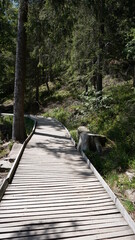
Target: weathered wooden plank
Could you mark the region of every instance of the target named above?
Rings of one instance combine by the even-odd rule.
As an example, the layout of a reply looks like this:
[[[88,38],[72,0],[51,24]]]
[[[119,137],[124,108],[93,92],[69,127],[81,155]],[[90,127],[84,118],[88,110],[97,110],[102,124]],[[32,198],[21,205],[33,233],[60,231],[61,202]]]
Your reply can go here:
[[[39,170],[43,172],[46,170],[48,170],[50,172],[61,172],[61,170],[65,171],[66,172],[82,172],[90,174],[93,174],[92,171],[89,171],[88,167],[85,167],[81,166],[81,167],[77,165],[74,168],[72,165],[67,166],[67,164],[63,163],[65,164],[60,164],[60,165],[55,163],[55,164],[51,163],[50,165],[44,162],[44,164],[41,164],[38,166],[37,164],[37,170]],[[31,171],[35,171],[36,169],[36,163],[35,165],[33,164],[30,168],[30,165],[23,166],[19,166],[17,172],[18,173],[25,170],[26,172]],[[43,168],[41,170],[41,165],[42,165]],[[53,164],[53,168],[50,166]],[[45,170],[44,168],[45,166]]]
[[[121,236],[117,238],[118,237],[112,238],[115,240],[135,240],[135,238],[134,233],[133,235],[127,236]]]
[[[33,226],[31,222],[31,225],[29,224],[31,231],[35,230],[39,230],[50,229],[51,227],[51,230],[57,228],[57,229],[59,228],[65,231],[70,231],[76,226],[80,229],[78,230],[90,229],[88,230],[112,227],[123,226],[127,226],[127,224],[125,220],[119,218],[118,221],[115,222],[109,221],[111,219],[108,219],[108,222],[102,221],[99,220],[99,221],[96,220],[91,222],[89,221],[81,221],[73,222],[75,221],[64,222],[60,222],[56,223],[56,222],[49,224],[51,223],[46,223],[45,225],[42,221],[42,224],[33,224]],[[17,226],[11,227],[11,226],[3,228],[0,228],[0,233],[8,233],[19,231],[27,231],[28,224],[23,226]]]
[[[95,216],[111,214],[119,213],[117,209],[115,207],[114,209],[104,210],[96,211],[88,213],[90,212],[87,211],[79,212],[73,212],[63,213],[63,211],[58,213],[53,213],[47,214],[43,212],[39,214],[38,212],[33,214],[29,214],[25,213],[23,217],[23,215],[17,215],[16,213],[16,218],[14,214],[14,216],[9,216],[11,215],[4,217],[5,216],[0,216],[1,217],[3,217],[0,219],[0,223],[7,223],[15,221],[15,222],[19,221],[32,220],[32,219],[34,220],[38,219],[37,220],[46,218],[49,219],[67,218],[67,217],[69,218],[84,217],[84,218],[89,216],[90,219],[92,217],[90,216]]]
[[[37,199],[25,200],[27,199],[21,200],[22,199],[16,200],[6,200],[1,202],[0,207],[3,208],[4,206],[10,207],[8,208],[12,207],[17,206],[15,207],[23,206],[36,205],[40,204],[44,204],[46,205],[51,204],[56,205],[54,204],[63,205],[69,204],[68,203],[73,205],[76,204],[84,204],[88,202],[88,203],[92,205],[92,204],[97,205],[99,203],[103,204],[107,202],[113,202],[108,198],[107,197],[105,198],[97,199],[93,198],[95,199],[86,198],[78,199],[78,196],[77,198],[65,199],[55,199],[50,201],[50,199]]]
[[[102,215],[94,216],[89,217],[89,216],[82,217],[70,218],[66,217],[68,218],[51,219],[51,223],[53,223],[57,225],[62,224],[67,224],[67,223],[71,224],[75,222],[77,222],[77,224],[85,224],[86,221],[86,224],[91,224],[89,225],[96,224],[112,223],[110,222],[114,223],[114,221],[117,225],[117,222],[123,222],[124,220],[121,216],[121,215],[117,213],[117,214]],[[20,221],[16,221],[8,222],[8,224],[3,222],[0,225],[0,229],[3,230],[8,227],[13,227],[13,228],[18,226],[21,227],[31,225],[37,226],[36,225],[50,224],[50,219],[47,219],[42,217],[41,219],[37,219],[25,220],[27,219]]]
[[[73,239],[83,237],[83,239],[88,239],[92,240],[99,239],[105,239],[120,236],[127,236],[132,234],[132,231],[127,227],[117,227],[117,231],[116,232],[116,228],[108,228],[93,230],[78,231],[68,232],[63,232],[55,231],[52,233],[47,230],[36,231],[32,234],[29,228],[25,234],[25,232],[21,232],[13,234],[4,234],[0,235],[0,239],[9,239],[17,237],[18,239],[22,239],[26,237],[28,239],[33,239],[33,238],[37,239],[37,236],[39,240],[44,239],[56,239],[67,238],[71,238]]]
[[[95,211],[101,209],[112,209],[110,208],[115,207],[114,203],[109,203],[111,202],[102,204],[104,203],[98,204],[100,203],[94,205],[90,204],[86,204],[86,203],[81,205],[81,204],[74,205],[74,204],[67,205],[63,205],[61,204],[56,206],[54,205],[45,205],[41,206],[40,204],[34,208],[26,207],[19,209],[18,207],[17,213],[23,213],[24,211],[29,212],[36,212],[36,211],[40,212],[44,211],[44,212],[48,211],[52,210],[51,211],[61,210],[63,211],[72,210],[74,211],[75,209],[81,211],[84,209],[84,210],[88,210]],[[16,213],[16,209],[7,209],[7,211],[2,209],[0,209],[0,215],[5,214],[5,215],[11,213]]]
[[[46,185],[44,184],[50,185],[54,184],[56,185],[60,184],[59,185],[63,184],[62,185],[64,184],[67,185],[73,184],[72,185],[74,184],[75,185],[91,185],[92,181],[94,184],[94,182],[99,183],[99,181],[95,179],[90,179],[92,178],[83,180],[79,179],[78,180],[74,179],[69,179],[65,178],[67,179],[63,178],[62,180],[58,180],[58,178],[56,182],[56,180],[51,178],[52,179],[47,180],[46,178],[46,182],[41,180],[41,184],[44,185],[42,184]],[[27,182],[31,182],[31,184],[34,184],[34,182],[30,180],[27,181],[26,179],[23,183],[22,179],[21,181],[14,178],[14,180],[12,182],[12,186],[22,185],[26,185]],[[39,182],[37,181],[36,181],[37,183]],[[100,185],[102,186],[101,183]],[[10,184],[9,185],[10,187]]]
[[[40,197],[46,198],[47,199],[51,199],[49,200],[53,199],[62,198],[60,199],[67,198],[71,198],[78,197],[80,198],[85,196],[86,198],[86,196],[90,198],[94,198],[102,196],[107,196],[107,193],[101,192],[101,193],[79,192],[81,193],[77,192],[79,193],[71,193],[65,194],[67,193],[63,194],[65,193],[58,194],[60,193],[55,194],[55,195],[50,193],[50,194],[41,193],[39,194],[40,193],[34,194],[30,193],[14,195],[9,195],[5,194],[3,198],[3,199],[7,200],[20,199],[28,199],[32,198],[34,199]]]
[[[86,195],[87,196],[83,196],[78,198],[78,194],[77,196],[73,196],[59,197],[58,195],[57,199],[55,195],[52,199],[52,197],[49,197],[45,199],[44,196],[35,197],[34,199],[34,197],[14,199],[4,199],[4,197],[1,204],[4,203],[12,204],[13,203],[23,203],[27,202],[26,203],[34,201],[34,202],[38,201],[37,202],[43,201],[46,202],[50,201],[52,202],[56,202],[60,201],[58,202],[71,201],[84,201],[84,198],[86,201],[86,199],[90,201],[96,201],[101,200],[108,199],[108,197],[106,193],[105,195],[101,196],[94,197],[90,197]]]
[[[78,227],[75,223],[70,229],[66,228],[53,228],[53,224],[50,223],[50,229],[46,228],[42,230],[31,229],[32,227],[27,228],[29,229],[24,229],[19,232],[21,236],[21,237],[25,237],[35,235],[44,235],[44,237],[46,236],[53,238],[57,236],[57,238],[65,238],[82,236],[87,235],[92,235],[106,233],[108,234],[109,232],[110,238],[116,231],[117,229],[117,234],[122,232],[126,232],[126,234],[132,234],[132,231],[126,226],[108,227],[92,229],[89,229],[89,226],[80,226]],[[17,232],[13,232],[15,233],[4,233],[0,235],[0,239],[6,239],[17,235]]]
[[[66,208],[70,206],[75,207],[81,208],[79,207],[84,206],[90,206],[92,208],[97,206],[97,204],[96,203],[92,204],[90,202],[80,203],[77,202],[75,205],[73,202],[73,205],[70,201],[70,203],[62,203],[58,204],[57,202],[57,204],[53,203],[52,205],[51,203],[45,204],[44,203],[40,204],[42,203],[38,204],[40,203],[34,204],[30,204],[18,205],[20,206],[16,205],[10,206],[11,205],[4,207],[1,206],[0,211],[0,213],[5,213],[16,212],[17,209],[17,212],[24,211],[26,209],[27,211],[33,209],[34,209],[35,212],[37,208],[37,211],[41,209],[42,208],[44,209],[50,207],[63,208],[63,206]],[[100,202],[102,203],[98,203],[99,208],[101,206],[108,206],[112,204],[112,202]]]
[[[35,181],[33,180],[26,180],[28,179],[22,180],[24,179],[20,180],[15,178],[14,179],[12,182],[13,185],[18,185],[22,184],[20,185],[24,184],[24,185],[29,182],[29,183],[34,184],[36,181],[37,185],[38,183],[45,184],[50,184],[50,185],[55,183],[55,185],[58,184],[76,184],[74,183],[79,184],[83,184],[83,183],[87,184],[85,183],[91,184],[91,182],[95,182],[99,184],[99,181],[95,180],[96,179],[91,180],[85,179],[86,180],[76,179],[78,180],[71,178],[72,179],[68,178],[58,179],[53,178],[47,179],[40,179],[40,181],[36,180]]]
[[[51,189],[60,190],[73,189],[78,188],[82,189],[81,188],[92,190],[90,189],[103,189],[103,187],[99,185],[100,186],[96,186],[96,187],[92,185],[92,186],[87,184],[77,185],[78,184],[74,185],[67,185],[61,186],[57,185],[59,186],[55,185],[50,187],[49,185],[49,187],[45,185],[41,186],[43,185],[40,186],[39,184],[39,188],[36,184],[32,186],[14,186],[10,185],[7,190],[6,192],[9,193],[7,192],[17,191],[21,191],[36,190],[42,190],[44,189],[52,191],[51,190]]]
[[[67,189],[69,188],[65,189],[46,189],[42,188],[44,189],[39,189],[35,190],[29,189],[29,191],[27,190],[19,190],[6,191],[6,194],[4,195],[11,195],[16,194],[17,196],[21,194],[21,195],[34,194],[32,195],[36,194],[40,195],[45,194],[47,195],[52,194],[64,194],[71,193],[69,194],[75,193],[79,193],[80,195],[80,191],[82,193],[87,193],[87,191],[90,195],[93,194],[102,193],[106,193],[106,191],[102,188],[95,189],[97,188],[95,187],[96,188],[88,189],[90,188],[85,189],[85,188]]]
[[[55,178],[54,174],[53,176],[49,176],[48,174],[48,178],[45,179],[45,177],[41,179],[41,177],[39,180],[42,182],[40,183],[45,182],[48,180],[50,181],[48,182],[55,182],[53,181],[57,182],[61,182],[72,181],[70,182],[74,181],[79,182],[84,182],[82,181],[86,182],[90,182],[90,181],[88,178],[86,181],[86,178],[83,179],[79,177],[75,178],[77,177],[63,177],[65,178],[60,177],[56,178],[58,177]],[[34,180],[38,182],[38,179],[36,179],[34,177],[31,179],[20,177],[20,178],[15,177],[13,181],[14,183],[15,181],[18,182],[16,181],[20,182],[18,181],[22,182],[22,181],[24,182],[27,181],[25,182],[29,181],[29,183],[32,179],[33,182]],[[99,181],[95,181],[97,180],[94,181],[99,183]]]
[[[39,178],[39,176],[35,176],[35,179],[33,174],[33,176],[27,176],[19,175],[21,176],[16,176],[15,179],[20,180],[30,180],[28,179],[33,180],[43,180],[41,179],[45,180],[46,178],[51,179],[56,179],[56,181],[58,180],[62,180],[63,178],[71,180],[71,179],[78,180],[82,179],[82,181],[86,179],[86,176],[88,179],[88,176],[83,175],[79,176],[79,174],[74,176],[73,178],[73,174],[69,175],[61,174],[62,175],[58,174],[54,175],[53,173],[51,174],[47,173],[43,175],[42,174]]]
[[[53,213],[56,214],[63,214],[63,211],[65,214],[84,213],[89,213],[89,215],[93,214],[97,212],[100,214],[100,210],[102,213],[104,209],[104,212],[110,210],[110,211],[116,209],[114,204],[110,205],[109,203],[109,206],[97,206],[95,207],[83,206],[79,208],[74,206],[64,208],[60,207],[49,207],[47,208],[31,209],[32,210],[25,208],[24,211],[19,211],[19,210],[16,212],[13,211],[13,212],[9,210],[9,212],[4,212],[4,215],[1,211],[0,214],[0,219],[4,218],[17,217],[21,215],[20,213],[22,213],[23,216],[35,216],[43,213],[48,215]]]

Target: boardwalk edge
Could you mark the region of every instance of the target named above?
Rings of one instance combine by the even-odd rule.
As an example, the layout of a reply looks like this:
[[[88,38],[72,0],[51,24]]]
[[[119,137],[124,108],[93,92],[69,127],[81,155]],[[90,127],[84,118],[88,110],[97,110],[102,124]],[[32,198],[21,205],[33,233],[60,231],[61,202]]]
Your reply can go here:
[[[1,201],[4,194],[9,183],[11,183],[12,180],[18,165],[24,150],[27,144],[31,138],[34,133],[36,128],[37,122],[34,118],[29,115],[26,116],[28,117],[34,121],[34,125],[32,131],[28,137],[27,137],[22,146],[12,166],[6,178],[4,179],[2,184],[0,188],[0,201]],[[1,114],[4,115],[9,115],[7,114]]]
[[[93,172],[98,179],[101,183],[104,188],[107,192],[113,201],[117,208],[120,212],[131,228],[135,235],[135,223],[130,216],[122,204],[119,200],[118,198],[113,192],[110,188],[109,186],[98,172],[90,161],[87,157],[84,152],[81,152],[81,154],[83,158],[86,162],[89,167]]]
[[[132,230],[135,235],[135,223],[126,210],[122,204],[119,200],[118,198],[113,192],[109,186],[98,172],[90,161],[87,157],[83,151],[82,150],[81,154],[83,158],[87,164],[88,166],[93,172],[102,185],[109,195],[116,206],[117,208],[120,212]],[[66,127],[62,124],[60,124],[64,127],[68,134],[74,146],[76,146],[76,144],[70,133]]]

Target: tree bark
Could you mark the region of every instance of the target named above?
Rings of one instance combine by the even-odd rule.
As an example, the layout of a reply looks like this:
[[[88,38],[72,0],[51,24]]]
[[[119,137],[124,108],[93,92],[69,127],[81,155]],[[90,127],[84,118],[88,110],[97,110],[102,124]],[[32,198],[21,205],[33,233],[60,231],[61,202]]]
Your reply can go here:
[[[133,72],[133,86],[135,89],[135,63],[134,61]]]
[[[98,42],[99,52],[97,58],[97,65],[98,63],[97,70],[97,88],[98,96],[101,100],[102,98],[102,78],[103,62],[103,53],[104,45],[103,41],[104,33],[104,12],[105,4],[105,0],[101,0],[99,3],[99,7],[97,16],[99,25],[99,37]]]
[[[39,68],[38,70],[35,66],[36,71],[35,69],[35,76],[36,90],[36,102],[39,102],[39,85],[40,73]]]
[[[13,123],[12,136],[13,140],[21,142],[25,141],[26,135],[24,120],[24,91],[25,83],[24,85],[25,80],[26,64],[26,34],[25,23],[27,22],[28,4],[28,0],[20,0],[20,3],[18,17],[18,32],[17,39],[16,58],[15,75],[14,94],[14,114]]]

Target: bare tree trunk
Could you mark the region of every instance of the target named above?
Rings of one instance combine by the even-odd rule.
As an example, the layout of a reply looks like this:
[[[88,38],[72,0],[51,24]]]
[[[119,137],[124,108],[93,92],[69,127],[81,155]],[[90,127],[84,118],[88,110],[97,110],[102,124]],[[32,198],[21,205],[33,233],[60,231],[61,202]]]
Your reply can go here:
[[[98,68],[97,73],[97,88],[98,96],[101,100],[102,98],[102,79],[103,63],[103,53],[104,45],[103,41],[104,31],[104,14],[105,0],[101,0],[99,3],[98,15],[97,18],[98,16],[99,30],[99,39],[98,43],[99,51],[97,59],[97,65],[98,63],[97,70]]]
[[[25,141],[26,135],[24,120],[24,86],[26,67],[26,33],[25,24],[27,21],[28,4],[28,0],[20,0],[19,12],[18,17],[18,33],[17,40],[16,57],[15,76],[14,95],[14,117],[13,122],[12,139],[21,142]]]
[[[35,72],[35,76],[36,90],[36,102],[39,102],[39,79],[40,75],[39,77],[40,72],[39,74],[39,69],[35,68],[36,69]]]
[[[133,72],[133,86],[135,89],[135,63],[134,61]]]

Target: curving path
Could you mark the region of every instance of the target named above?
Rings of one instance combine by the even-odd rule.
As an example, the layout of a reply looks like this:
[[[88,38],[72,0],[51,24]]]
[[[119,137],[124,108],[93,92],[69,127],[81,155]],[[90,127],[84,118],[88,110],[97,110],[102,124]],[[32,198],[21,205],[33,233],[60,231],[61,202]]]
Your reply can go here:
[[[8,187],[0,205],[0,239],[37,240],[53,239],[88,240],[104,239],[134,240],[135,236],[117,208],[99,181],[94,174],[83,161],[81,156],[74,147],[65,129],[57,121],[50,119],[38,118],[38,124],[35,133],[27,145],[20,162],[12,182]]]

